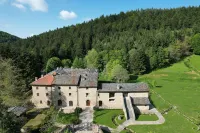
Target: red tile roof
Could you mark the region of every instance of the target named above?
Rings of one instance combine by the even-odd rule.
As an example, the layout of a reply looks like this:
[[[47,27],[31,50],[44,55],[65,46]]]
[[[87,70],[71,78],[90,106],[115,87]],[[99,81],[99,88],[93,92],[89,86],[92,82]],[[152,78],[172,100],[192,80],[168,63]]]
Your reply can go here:
[[[48,75],[44,75],[46,76],[40,78],[36,81],[32,82],[31,85],[52,85],[52,84],[54,80],[54,76],[49,74]]]

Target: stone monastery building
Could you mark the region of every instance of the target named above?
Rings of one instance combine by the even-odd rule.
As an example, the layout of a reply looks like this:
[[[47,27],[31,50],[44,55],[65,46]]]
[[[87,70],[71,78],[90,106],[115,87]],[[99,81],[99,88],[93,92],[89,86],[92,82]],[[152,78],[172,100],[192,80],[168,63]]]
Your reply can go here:
[[[84,109],[89,107],[92,108],[116,109],[123,109],[127,108],[127,104],[131,104],[135,110],[140,112],[144,111],[149,110],[149,104],[150,106],[149,97],[149,89],[147,84],[143,83],[98,83],[98,71],[95,69],[83,69],[61,68],[57,68],[57,69],[45,75],[31,83],[33,95],[32,97],[32,101],[37,108],[48,108],[52,104],[62,109],[66,113],[73,112],[76,107],[79,107]]]

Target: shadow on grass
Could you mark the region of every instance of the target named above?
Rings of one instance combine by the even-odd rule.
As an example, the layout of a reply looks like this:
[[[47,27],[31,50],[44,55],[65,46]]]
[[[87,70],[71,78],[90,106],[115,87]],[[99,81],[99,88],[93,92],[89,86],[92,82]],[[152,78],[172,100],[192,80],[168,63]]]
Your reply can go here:
[[[149,98],[150,104],[150,109],[154,108],[155,107],[156,109],[156,106],[151,97],[151,94]],[[154,106],[151,106],[152,105]]]

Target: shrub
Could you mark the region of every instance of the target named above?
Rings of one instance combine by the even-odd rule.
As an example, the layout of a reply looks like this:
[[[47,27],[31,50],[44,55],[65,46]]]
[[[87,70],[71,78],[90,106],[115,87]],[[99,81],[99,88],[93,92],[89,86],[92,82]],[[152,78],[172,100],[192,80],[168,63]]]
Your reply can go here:
[[[71,123],[75,125],[82,123],[80,122],[82,121],[78,118],[74,118],[70,120],[70,124]]]
[[[78,115],[82,112],[82,108],[76,107],[75,112],[76,116],[80,116]]]

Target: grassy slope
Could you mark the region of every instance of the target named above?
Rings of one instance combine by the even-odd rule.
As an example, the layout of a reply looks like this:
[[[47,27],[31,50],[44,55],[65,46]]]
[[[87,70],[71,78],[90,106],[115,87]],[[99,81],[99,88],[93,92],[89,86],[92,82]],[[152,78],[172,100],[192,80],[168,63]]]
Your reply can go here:
[[[149,74],[139,77],[139,81],[156,81],[158,86],[161,86],[154,88],[152,92],[151,90],[151,98],[152,100],[154,105],[161,111],[162,111],[170,107],[170,105],[166,103],[169,102],[170,103],[174,106],[176,106],[179,111],[183,114],[187,116],[192,119],[197,119],[200,114],[200,104],[198,103],[200,100],[200,77],[197,72],[195,72],[187,67],[185,66],[184,61],[172,65],[171,67],[170,67],[158,70]],[[179,114],[173,109],[164,115],[166,121],[163,125],[149,126],[131,126],[129,127],[138,133],[154,132],[152,133],[179,133],[177,132],[186,133],[193,133],[197,132],[196,129],[197,127],[190,122],[183,116]],[[188,57],[190,58],[190,62],[189,62],[192,67],[198,70],[200,70],[200,56],[196,56],[192,55],[194,56]],[[167,101],[165,102],[154,93],[152,93],[154,91],[156,92]]]

